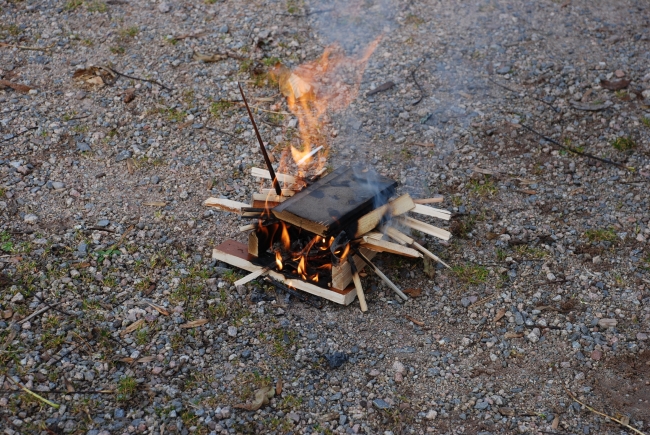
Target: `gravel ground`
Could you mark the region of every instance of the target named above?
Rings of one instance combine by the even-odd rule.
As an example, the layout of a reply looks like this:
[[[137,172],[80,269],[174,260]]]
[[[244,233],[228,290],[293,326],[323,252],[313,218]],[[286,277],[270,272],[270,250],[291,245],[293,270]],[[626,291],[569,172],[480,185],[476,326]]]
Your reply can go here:
[[[33,1],[0,0],[0,78],[34,89],[0,89],[0,424],[5,434],[246,433],[620,434],[633,431],[587,410],[578,401],[620,419],[642,432],[650,432],[650,236],[647,188],[650,184],[650,8],[645,0],[594,1],[425,1],[305,2],[300,0],[172,2],[106,0]],[[382,40],[368,64],[357,100],[325,125],[331,141],[331,167],[362,161],[400,182],[399,190],[421,196],[442,194],[453,217],[449,226],[454,236],[447,244],[416,235],[455,268],[424,270],[423,263],[380,254],[376,263],[403,288],[421,289],[421,295],[403,304],[371,273],[363,278],[370,310],[362,315],[356,302],[346,308],[328,303],[321,310],[254,283],[239,291],[231,284],[243,273],[211,260],[211,248],[229,238],[243,241],[240,218],[201,207],[209,195],[245,201],[259,188],[248,168],[264,166],[235,84],[243,81],[275,161],[297,127],[283,100],[266,72],[278,59],[290,68],[317,58],[332,41],[355,54],[382,33]],[[105,75],[106,87],[73,80],[74,71],[91,66],[110,66],[122,74],[152,81]],[[257,411],[236,408],[264,388],[278,393]],[[218,62],[193,61],[193,52],[229,54]],[[14,381],[61,406],[55,408],[16,388]],[[390,80],[395,87],[367,95]]]

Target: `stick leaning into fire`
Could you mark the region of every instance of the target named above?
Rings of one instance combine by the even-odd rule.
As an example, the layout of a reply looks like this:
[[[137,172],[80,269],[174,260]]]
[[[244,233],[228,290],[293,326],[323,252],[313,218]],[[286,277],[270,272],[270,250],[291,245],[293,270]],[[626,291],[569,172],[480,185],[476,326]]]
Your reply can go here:
[[[367,265],[403,302],[409,299],[371,260],[377,253],[384,252],[414,258],[428,257],[448,267],[442,260],[404,232],[413,229],[446,241],[452,235],[447,231],[406,214],[412,213],[434,219],[450,220],[450,212],[426,205],[441,202],[442,197],[414,199],[407,194],[396,196],[397,182],[363,166],[340,167],[325,175],[325,148],[312,135],[318,128],[328,102],[352,101],[358,90],[358,82],[353,90],[340,97],[341,84],[329,76],[319,85],[316,79],[327,74],[345,58],[327,50],[319,63],[291,72],[283,68],[280,81],[281,91],[287,96],[289,108],[298,116],[303,150],[291,146],[291,154],[298,169],[297,175],[290,175],[274,170],[241,86],[240,91],[256,135],[267,169],[252,168],[252,175],[259,179],[271,181],[272,189],[262,187],[259,193],[253,194],[250,204],[221,198],[208,198],[203,205],[234,213],[253,221],[239,229],[249,234],[247,245],[229,239],[214,249],[212,257],[251,272],[235,284],[241,285],[265,275],[287,287],[313,294],[340,304],[348,305],[358,296],[362,312],[368,310],[359,274]],[[363,57],[352,62],[352,66],[364,66],[374,46]],[[350,68],[360,79],[359,68]],[[325,88],[329,83],[335,91]]]

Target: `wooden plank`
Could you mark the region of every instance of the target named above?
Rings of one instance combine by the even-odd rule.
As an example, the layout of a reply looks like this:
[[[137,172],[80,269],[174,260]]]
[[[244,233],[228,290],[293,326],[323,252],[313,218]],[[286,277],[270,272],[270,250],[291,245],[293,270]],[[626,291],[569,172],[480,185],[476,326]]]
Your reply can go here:
[[[280,203],[286,200],[287,198],[288,197],[275,194],[254,193],[251,198],[255,201],[260,201],[274,203]]]
[[[356,291],[357,298],[359,299],[361,311],[366,313],[368,310],[367,304],[365,296],[358,272],[355,272],[352,276]]]
[[[291,197],[295,195],[296,191],[289,189],[282,189],[281,194],[283,196],[287,197]],[[261,193],[265,195],[267,195],[270,193],[274,195],[276,194],[274,189],[261,189]]]
[[[435,208],[420,204],[415,204],[415,207],[411,211],[418,214],[429,216],[445,220],[450,220],[451,214],[449,211]]]
[[[414,209],[415,204],[409,194],[405,194],[389,202],[391,209],[391,216],[396,217],[394,216],[399,216],[405,213]]]
[[[393,239],[401,244],[411,244],[415,241],[410,237],[396,229],[397,228],[387,226],[383,229],[387,235]]]
[[[332,287],[337,288],[346,288],[352,281],[352,273],[350,265],[348,261],[345,261],[338,265],[332,267]],[[364,254],[368,258],[373,259],[377,254],[377,252],[361,247],[360,252]],[[361,271],[366,265],[358,256],[353,256],[355,264],[358,271]]]
[[[357,220],[372,210],[376,202],[391,196],[397,184],[394,180],[375,174],[362,174],[358,168],[348,167],[343,166],[315,182],[278,206],[273,209],[272,213],[278,218],[308,231],[325,237],[337,234],[342,229],[350,230],[350,235],[357,232],[349,227],[356,226]]]
[[[349,305],[356,297],[356,292],[354,286],[346,286],[345,290],[340,290],[335,288],[325,289],[301,280],[289,279],[280,273],[269,269],[268,275],[277,280],[287,285],[317,296],[322,297],[336,303],[344,305]],[[241,269],[251,272],[255,272],[264,269],[260,266],[255,265],[251,261],[254,257],[248,254],[247,246],[242,243],[231,240],[230,239],[213,249],[213,253],[212,258],[224,262]]]
[[[250,224],[242,226],[240,226],[239,230],[240,232],[244,232],[252,230],[254,230],[257,226],[256,222],[255,224]]]
[[[252,175],[257,178],[269,179],[270,181],[271,177],[269,171],[265,169],[253,167],[251,170]],[[288,174],[276,173],[276,178],[277,176],[278,181],[291,185],[296,183],[296,178]]]
[[[411,198],[408,194],[405,194],[384,205],[373,210],[369,213],[361,217],[357,222],[356,231],[354,237],[355,239],[374,229],[382,220],[386,214],[390,214],[390,216],[398,216],[412,210],[415,206]]]
[[[257,278],[262,275],[270,269],[267,268],[261,268],[240,279],[234,282],[235,287],[246,284],[247,283]]]
[[[219,209],[225,211],[241,214],[241,207],[250,207],[250,205],[245,203],[240,202],[227,199],[218,198],[210,197],[204,201],[203,205],[205,206],[218,208]]]
[[[399,244],[383,240],[377,240],[365,237],[364,236],[362,246],[368,249],[378,252],[386,252],[405,256],[415,258],[419,258],[423,256],[420,253],[414,249],[403,246]]]
[[[396,220],[403,225],[415,230],[423,232],[446,241],[451,237],[451,233],[445,230],[426,223],[409,217],[400,217]]]
[[[414,203],[418,204],[422,204],[437,203],[443,202],[444,198],[441,196],[435,196],[437,197],[427,198],[423,198],[413,199]]]

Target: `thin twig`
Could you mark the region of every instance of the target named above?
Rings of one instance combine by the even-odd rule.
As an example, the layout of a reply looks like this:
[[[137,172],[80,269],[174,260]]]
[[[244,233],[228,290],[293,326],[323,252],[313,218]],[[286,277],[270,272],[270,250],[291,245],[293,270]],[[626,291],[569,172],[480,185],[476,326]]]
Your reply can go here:
[[[586,408],[590,411],[601,416],[609,419],[616,422],[640,435],[647,435],[632,426],[621,421],[621,420],[601,412],[596,410],[588,405],[587,405],[579,400],[577,398],[572,392],[565,387],[565,390],[570,397],[575,401]]]
[[[417,80],[415,73],[420,66],[424,63],[425,59],[422,59],[418,64],[411,72],[411,76],[414,82],[420,93],[420,95],[419,99],[418,99],[412,103],[413,106],[419,104],[422,100],[424,96],[424,92]]]
[[[206,126],[204,127],[209,130],[218,132],[229,136],[237,140],[241,140],[241,139],[234,135],[225,131],[212,127]]]
[[[316,11],[307,12],[304,14],[279,13],[276,13],[275,16],[279,16],[300,17],[306,17],[312,15],[323,13],[330,12],[335,10],[335,8],[328,8],[330,9],[314,10]]]
[[[145,79],[127,75],[117,71],[109,67],[106,67],[107,69],[117,75],[127,78],[135,80],[147,82],[158,85],[158,86],[169,91],[172,91],[173,89],[168,87],[161,83],[155,80]]]
[[[34,297],[40,301],[38,302],[45,304],[48,308],[58,312],[67,316],[72,316],[72,314],[57,308],[56,309],[56,305],[60,305],[57,303],[53,305],[50,304],[45,300],[35,295]]]
[[[30,127],[15,135],[6,139],[3,139],[0,143],[13,139],[22,135],[28,131],[37,129],[39,127],[37,126],[33,127]]]
[[[549,106],[550,107],[556,112],[560,112],[560,109],[554,106],[548,102],[542,99],[532,96],[529,95],[525,93],[525,96],[531,98]],[[489,77],[487,77],[488,81],[489,81],[498,86],[502,88],[518,95],[520,93],[504,85],[497,82]]]
[[[56,45],[54,44],[49,45],[51,46],[43,47],[44,48],[38,47],[26,46],[16,45],[5,43],[0,43],[0,46],[3,47],[14,48],[23,50],[36,51],[47,51],[53,47]]]
[[[66,390],[49,390],[43,393],[62,394],[72,394],[70,393],[78,394],[113,394],[117,392],[113,390],[99,390],[95,391],[91,390],[77,391],[76,390],[71,392]],[[15,392],[15,390],[7,389],[0,389],[0,393],[8,393]]]
[[[52,407],[56,409],[60,409],[60,405],[57,404],[46,399],[27,388],[25,386],[18,382],[14,380],[11,376],[7,376],[6,379],[8,379],[17,386],[25,392],[31,395]]]
[[[26,317],[18,322],[18,324],[22,324],[43,313],[47,311],[52,308],[50,305],[46,305],[46,306]]]
[[[563,145],[556,141],[536,131],[530,127],[524,124],[519,124],[524,128],[562,149],[582,156],[596,160],[619,167],[623,169],[630,170],[622,164],[606,159],[602,158],[586,153],[580,151],[571,147]]]

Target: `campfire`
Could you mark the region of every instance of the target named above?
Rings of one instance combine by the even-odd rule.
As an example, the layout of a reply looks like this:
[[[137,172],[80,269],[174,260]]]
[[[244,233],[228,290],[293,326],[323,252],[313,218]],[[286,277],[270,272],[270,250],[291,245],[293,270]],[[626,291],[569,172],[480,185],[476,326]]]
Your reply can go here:
[[[238,286],[265,275],[277,285],[310,293],[340,304],[348,305],[358,296],[362,311],[368,308],[358,272],[367,267],[376,274],[404,301],[409,298],[370,261],[378,252],[386,252],[413,258],[428,257],[449,267],[406,233],[412,229],[445,240],[450,238],[449,232],[407,215],[413,213],[449,221],[450,213],[425,204],[441,202],[442,198],[413,199],[407,194],[396,197],[397,182],[361,165],[343,166],[325,175],[327,144],[324,138],[324,118],[329,111],[348,106],[357,94],[363,69],[378,41],[374,42],[359,59],[346,58],[333,47],[327,50],[321,59],[291,71],[281,65],[274,69],[288,106],[299,120],[300,142],[285,149],[282,157],[291,156],[296,176],[275,172],[241,87],[240,91],[252,122],[267,169],[252,168],[252,177],[271,181],[271,188],[261,186],[259,193],[253,194],[250,204],[219,198],[208,198],[203,205],[238,214],[252,222],[239,228],[249,236],[247,245],[230,239],[214,249],[212,257],[251,273],[234,283]],[[283,163],[279,169],[291,169],[288,164]]]

